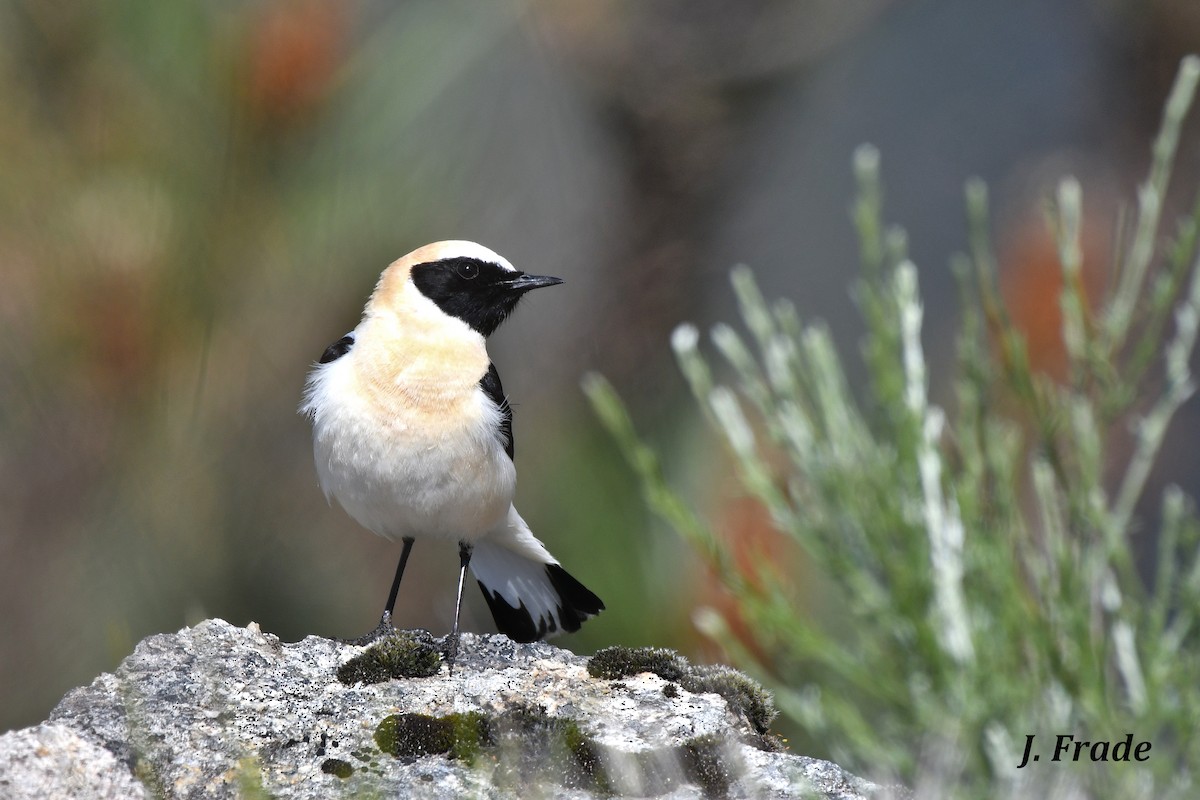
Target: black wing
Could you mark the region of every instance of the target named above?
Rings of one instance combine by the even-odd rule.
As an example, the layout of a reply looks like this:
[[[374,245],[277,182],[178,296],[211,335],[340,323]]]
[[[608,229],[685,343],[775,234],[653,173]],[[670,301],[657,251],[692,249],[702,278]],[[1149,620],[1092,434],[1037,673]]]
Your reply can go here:
[[[488,371],[480,380],[479,384],[485,395],[497,405],[501,415],[501,421],[499,433],[501,440],[510,459],[514,459],[514,442],[512,430],[512,411],[507,398],[504,393],[499,376],[494,364],[489,363]]]
[[[340,339],[326,348],[323,354],[319,360],[320,364],[328,363],[336,360],[346,354],[351,348],[355,341],[353,333],[350,333]]]

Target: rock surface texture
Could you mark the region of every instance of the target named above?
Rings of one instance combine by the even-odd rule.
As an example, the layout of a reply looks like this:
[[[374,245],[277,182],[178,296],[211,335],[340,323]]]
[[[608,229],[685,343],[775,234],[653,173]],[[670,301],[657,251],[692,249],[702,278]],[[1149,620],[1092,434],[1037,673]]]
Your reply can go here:
[[[46,723],[0,736],[0,798],[445,798],[731,797],[884,798],[891,794],[828,763],[781,751],[779,740],[762,732],[762,695],[738,696],[739,681],[673,659],[668,680],[647,671],[611,679],[612,663],[589,674],[589,660],[544,643],[517,644],[500,635],[464,635],[453,677],[430,653],[435,641],[425,633],[397,640],[379,668],[379,651],[316,637],[289,645],[251,625],[245,629],[214,619],[178,633],[145,638],[117,670],[67,694]],[[400,671],[427,677],[390,677]]]

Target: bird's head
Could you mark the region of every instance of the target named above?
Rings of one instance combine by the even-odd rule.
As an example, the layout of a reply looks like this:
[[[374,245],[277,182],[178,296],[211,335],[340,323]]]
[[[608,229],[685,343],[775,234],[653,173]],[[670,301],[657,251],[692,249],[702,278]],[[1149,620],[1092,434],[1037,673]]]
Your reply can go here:
[[[555,277],[530,275],[516,269],[505,259],[489,249],[473,242],[451,240],[433,243],[417,249],[392,263],[383,273],[368,305],[368,311],[390,310],[407,316],[440,313],[459,320],[484,337],[489,336],[513,310],[522,296],[532,289],[559,284],[562,280]]]

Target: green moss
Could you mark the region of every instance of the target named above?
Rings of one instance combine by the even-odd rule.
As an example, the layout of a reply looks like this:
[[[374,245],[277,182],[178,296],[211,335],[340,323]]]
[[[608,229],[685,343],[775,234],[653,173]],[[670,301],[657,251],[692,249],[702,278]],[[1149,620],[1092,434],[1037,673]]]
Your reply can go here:
[[[421,714],[390,714],[377,727],[374,737],[381,752],[404,760],[442,754],[471,767],[482,761],[493,766],[492,779],[497,787],[519,790],[523,786],[554,784],[607,796],[617,789],[605,768],[606,748],[585,732],[575,720],[551,716],[542,707],[518,706],[493,716],[476,712],[456,713],[438,717]],[[677,747],[638,753],[633,760],[643,787],[655,794],[671,791],[678,774],[663,768],[665,764],[680,764],[688,781],[702,788],[705,796],[714,797],[726,795],[736,775],[736,766],[725,759],[729,737],[715,733],[694,738]],[[703,670],[714,686],[747,692],[746,686],[726,673],[732,673],[756,688],[745,676],[728,669],[717,670]],[[331,758],[322,765],[323,771],[347,778],[354,771],[350,764]],[[702,691],[719,691],[711,686],[704,686]]]
[[[501,772],[495,776],[498,785],[519,786],[550,781],[566,786],[604,793],[610,792],[610,781],[604,770],[600,747],[574,720],[552,717],[541,708],[517,707],[496,715],[486,715],[476,712],[450,714],[440,717],[418,714],[391,714],[377,726],[374,737],[379,749],[386,754],[405,759],[442,754],[472,766],[485,754],[491,754],[495,762],[502,763]]]
[[[355,769],[351,764],[343,760],[334,758],[329,758],[322,763],[321,769],[323,773],[330,774],[342,779],[346,779],[353,775]]]
[[[724,752],[725,739],[717,734],[706,734],[687,741],[679,749],[679,760],[688,779],[702,788],[707,797],[722,797],[728,794],[733,778],[729,771]]]
[[[515,770],[510,770],[508,781],[514,784],[555,782],[567,787],[583,789],[603,794],[610,791],[610,782],[600,755],[601,748],[573,719],[550,716],[542,707],[525,706],[512,708],[492,719],[493,740],[499,750],[518,753]]]
[[[415,758],[428,755],[448,753],[454,745],[454,722],[425,714],[391,714],[377,726],[374,736],[377,745],[382,752],[400,758]]]
[[[692,666],[681,656],[672,650],[657,648],[634,648],[615,646],[599,650],[588,662],[588,672],[595,678],[613,680],[647,672],[652,673],[669,682],[662,690],[667,697],[674,697],[676,690],[673,683],[677,683],[690,693],[718,693],[733,711],[745,717],[757,733],[765,735],[777,714],[771,695],[757,683],[741,672],[722,665]]]
[[[437,673],[440,668],[441,659],[433,641],[432,635],[426,632],[398,631],[373,645],[338,668],[337,673],[338,680],[347,685],[358,683],[372,684],[399,678],[428,677]]]
[[[437,717],[420,714],[401,714],[388,716],[377,726],[374,738],[381,752],[399,758],[413,758],[437,754],[446,754],[452,758],[472,765],[484,747],[491,745],[491,725],[489,717],[477,712],[466,712]]]
[[[740,738],[743,743],[762,751],[767,752],[783,752],[787,750],[787,740],[778,735],[770,733],[757,733],[746,735]]]
[[[452,745],[449,751],[449,757],[473,766],[484,747],[492,744],[490,719],[479,712],[453,713],[440,719],[449,724],[452,732]]]
[[[771,695],[757,683],[743,673],[723,665],[706,665],[692,668],[680,681],[681,686],[692,693],[718,693],[731,709],[745,717],[755,730],[761,734],[766,733],[777,714]]]
[[[588,663],[589,674],[596,678],[612,680],[635,675],[645,672],[650,672],[668,681],[678,681],[690,668],[688,661],[674,651],[661,648],[637,648],[613,646],[601,650],[594,654]]]
[[[601,755],[601,748],[593,738],[585,734],[573,720],[564,720],[562,728],[562,742],[565,747],[573,769],[568,772],[568,776],[574,776],[575,781],[567,785],[590,789],[598,794],[610,794],[614,791],[609,777],[605,769]]]

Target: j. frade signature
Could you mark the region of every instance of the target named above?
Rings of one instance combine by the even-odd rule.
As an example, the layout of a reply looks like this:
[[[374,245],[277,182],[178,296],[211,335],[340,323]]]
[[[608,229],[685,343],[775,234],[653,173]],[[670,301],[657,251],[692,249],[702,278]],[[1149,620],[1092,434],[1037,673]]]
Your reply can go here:
[[[1093,762],[1112,762],[1147,761],[1152,744],[1147,741],[1135,741],[1132,733],[1128,733],[1121,741],[1099,740],[1094,741],[1078,740],[1071,734],[1058,734],[1055,738],[1054,752],[1049,761],[1056,762],[1068,761],[1076,762],[1089,760]],[[1032,761],[1040,761],[1041,753],[1034,752],[1035,734],[1027,734],[1021,762],[1017,765],[1018,769],[1026,767]]]

